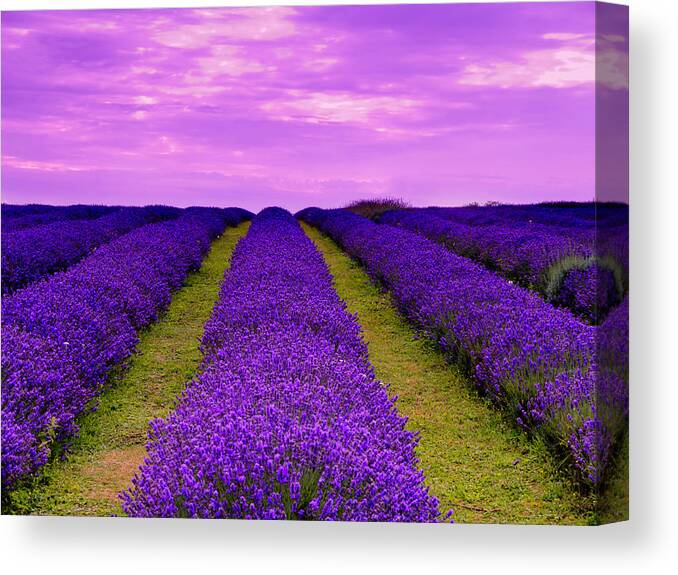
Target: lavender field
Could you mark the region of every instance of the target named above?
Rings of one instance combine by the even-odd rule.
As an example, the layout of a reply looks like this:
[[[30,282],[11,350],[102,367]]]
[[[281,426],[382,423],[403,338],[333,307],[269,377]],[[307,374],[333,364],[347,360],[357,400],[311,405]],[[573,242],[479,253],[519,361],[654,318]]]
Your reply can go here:
[[[1,392],[1,514],[13,515],[276,520],[445,524],[493,524],[600,525],[629,518],[629,9],[606,2],[532,2],[54,10],[2,10],[2,200],[0,204]]]
[[[623,517],[628,503],[628,206],[624,204],[563,203],[415,208],[403,204],[358,202],[344,209],[306,208],[295,214],[275,206],[254,214],[240,208],[2,205],[2,513],[160,517],[427,522],[600,523]]]

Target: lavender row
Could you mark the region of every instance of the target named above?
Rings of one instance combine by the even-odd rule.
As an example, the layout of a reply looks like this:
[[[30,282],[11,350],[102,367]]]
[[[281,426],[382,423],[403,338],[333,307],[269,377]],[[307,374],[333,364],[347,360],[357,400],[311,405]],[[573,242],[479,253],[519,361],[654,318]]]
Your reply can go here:
[[[120,209],[120,207],[113,206],[93,205],[54,206],[38,205],[14,205],[2,204],[2,230],[3,234],[22,230],[59,221],[87,219],[95,219]]]
[[[530,231],[538,231],[570,237],[580,243],[596,247],[591,249],[597,259],[608,272],[599,274],[600,281],[604,286],[609,284],[609,271],[614,270],[615,276],[614,281],[620,294],[628,291],[629,251],[629,205],[620,203],[596,202],[583,203],[579,202],[553,202],[540,204],[425,208],[435,215],[454,222],[475,227],[495,226],[513,228],[515,232],[523,232],[529,236]],[[573,269],[579,272],[583,271],[582,260],[565,262],[565,267],[556,268],[550,280],[556,284],[553,288],[557,288],[564,279],[563,270]],[[589,288],[589,296],[594,292]],[[553,296],[556,290],[552,289]]]
[[[551,306],[533,292],[515,285],[466,258],[458,256],[438,244],[403,229],[380,225],[341,210],[327,211],[311,208],[299,213],[300,217],[327,234],[364,265],[373,278],[387,287],[401,311],[421,328],[497,402],[512,411],[521,426],[532,433],[538,433],[569,455],[576,473],[586,484],[600,484],[613,445],[624,428],[628,411],[628,390],[626,374],[615,368],[613,361],[600,362],[597,346],[602,333],[613,334],[619,331],[613,322],[624,323],[626,305],[619,306],[599,328],[584,324],[569,311]],[[622,343],[608,343],[605,347],[613,349]]]
[[[331,277],[321,256],[290,214],[278,208],[267,208],[255,218],[247,236],[238,244],[211,319],[206,324],[202,344],[206,369],[183,391],[175,411],[165,419],[152,421],[147,456],[130,489],[122,494],[124,510],[131,516],[165,517],[338,520],[351,521],[437,521],[438,501],[428,493],[414,453],[417,436],[408,430],[382,384],[374,376],[358,324],[334,291]]]
[[[22,217],[48,213],[51,212],[61,212],[80,209],[87,209],[94,206],[82,204],[78,204],[65,206],[60,206],[44,204],[18,204],[2,203],[0,206],[0,215],[3,221]]]
[[[107,244],[67,271],[60,272],[4,298],[2,305],[2,486],[8,488],[37,471],[47,460],[54,447],[62,444],[77,431],[76,417],[90,406],[94,398],[99,394],[111,368],[130,356],[138,341],[138,331],[152,322],[169,303],[173,291],[181,286],[187,274],[199,265],[213,238],[228,225],[235,225],[243,220],[243,211],[235,209],[187,213],[175,220],[143,226]]]
[[[56,206],[41,204],[16,204],[2,203],[0,206],[0,216],[3,220],[48,212],[56,208]]]
[[[537,291],[552,303],[566,307],[591,323],[599,323],[613,307],[619,304],[626,290],[623,258],[617,258],[596,242],[596,229],[563,228],[542,224],[466,225],[438,216],[448,208],[428,209],[386,212],[379,222],[404,228],[441,243],[459,255],[475,260],[521,285]]]
[[[65,220],[3,235],[2,258],[2,294],[10,293],[58,271],[63,271],[89,254],[98,247],[141,226],[177,217],[181,210],[162,206],[153,206],[144,208],[123,208],[111,214],[90,220]]]
[[[526,205],[498,205],[431,208],[436,211],[439,216],[456,222],[474,226],[536,224],[554,226],[564,229],[592,229],[597,226],[602,226],[608,229],[618,226],[627,227],[629,219],[628,205],[624,204],[598,202],[596,203],[562,202],[558,203],[530,204]]]

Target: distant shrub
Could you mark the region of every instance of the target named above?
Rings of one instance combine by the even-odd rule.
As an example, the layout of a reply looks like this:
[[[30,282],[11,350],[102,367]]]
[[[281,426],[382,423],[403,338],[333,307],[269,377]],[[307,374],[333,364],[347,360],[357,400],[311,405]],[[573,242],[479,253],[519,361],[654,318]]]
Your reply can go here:
[[[374,220],[384,213],[391,210],[397,210],[406,209],[413,206],[401,198],[388,197],[365,200],[357,200],[345,206],[344,209],[354,213]]]

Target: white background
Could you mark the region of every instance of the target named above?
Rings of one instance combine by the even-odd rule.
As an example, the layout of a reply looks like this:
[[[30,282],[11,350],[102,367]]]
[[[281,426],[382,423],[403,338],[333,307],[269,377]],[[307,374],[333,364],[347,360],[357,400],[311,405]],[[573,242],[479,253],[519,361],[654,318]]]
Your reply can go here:
[[[626,2],[631,8],[631,190],[632,285],[631,310],[632,351],[631,462],[631,520],[627,523],[595,528],[559,527],[377,525],[240,522],[0,517],[0,568],[13,575],[34,572],[51,573],[232,572],[305,572],[322,573],[371,572],[410,573],[426,572],[515,573],[666,573],[678,570],[677,444],[678,384],[675,368],[678,357],[676,300],[678,296],[677,274],[678,180],[677,114],[678,100],[678,3],[674,0],[637,0]],[[122,1],[110,0],[0,1],[1,10],[15,9],[253,5],[266,5],[274,2],[162,0]],[[289,4],[324,4],[333,2],[320,1]]]

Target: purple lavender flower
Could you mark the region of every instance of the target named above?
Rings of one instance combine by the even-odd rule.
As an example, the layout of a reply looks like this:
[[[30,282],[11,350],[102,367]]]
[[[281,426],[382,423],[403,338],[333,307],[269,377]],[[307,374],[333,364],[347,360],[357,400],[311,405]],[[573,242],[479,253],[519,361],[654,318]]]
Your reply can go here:
[[[592,263],[585,268],[575,267],[565,274],[558,291],[553,299],[554,304],[571,309],[575,314],[594,324],[598,323],[599,318],[606,316],[610,310],[621,302],[614,275],[612,271],[596,263]]]

